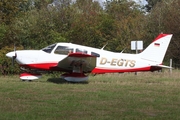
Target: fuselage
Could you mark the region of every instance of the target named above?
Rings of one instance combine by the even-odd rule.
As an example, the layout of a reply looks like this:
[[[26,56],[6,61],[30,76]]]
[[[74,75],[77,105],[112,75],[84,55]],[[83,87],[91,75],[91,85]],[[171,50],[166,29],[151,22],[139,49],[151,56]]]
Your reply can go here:
[[[32,80],[37,79],[41,77],[41,73],[45,71],[57,71],[66,72],[60,77],[68,81],[78,82],[88,80],[88,73],[100,74],[105,73],[112,73],[117,72],[115,73],[129,72],[148,71],[152,71],[159,70],[163,68],[171,68],[171,67],[163,65],[162,64],[164,57],[172,37],[172,34],[159,34],[148,47],[138,54],[132,54],[112,52],[108,51],[101,49],[94,48],[75,44],[69,43],[58,43],[50,45],[40,50],[20,50],[12,52],[7,53],[6,56],[11,58],[16,61],[21,67],[24,73],[20,74],[20,79],[25,80]]]
[[[46,47],[40,50],[20,50],[16,51],[16,59],[17,63],[22,67],[33,69],[44,70],[51,70],[64,71],[66,70],[59,68],[61,67],[56,67],[59,61],[64,60],[62,59],[66,58],[69,53],[74,53],[79,52],[92,55],[97,57],[96,63],[96,67],[93,69],[92,73],[102,73],[123,72],[128,72],[143,71],[147,71],[151,70],[152,71],[158,69],[156,68],[152,69],[151,65],[155,65],[160,63],[157,63],[141,59],[139,55],[137,54],[131,54],[112,52],[101,49],[94,48],[80,45],[69,43],[58,43]],[[10,57],[15,54],[15,52],[11,52],[6,55]]]

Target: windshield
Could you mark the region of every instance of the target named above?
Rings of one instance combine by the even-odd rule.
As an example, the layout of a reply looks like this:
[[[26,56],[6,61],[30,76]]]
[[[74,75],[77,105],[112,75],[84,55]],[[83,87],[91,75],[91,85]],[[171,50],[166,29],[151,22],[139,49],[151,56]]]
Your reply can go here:
[[[51,52],[54,48],[56,45],[57,44],[53,44],[53,45],[48,46],[42,49],[42,51],[49,53],[51,53]]]

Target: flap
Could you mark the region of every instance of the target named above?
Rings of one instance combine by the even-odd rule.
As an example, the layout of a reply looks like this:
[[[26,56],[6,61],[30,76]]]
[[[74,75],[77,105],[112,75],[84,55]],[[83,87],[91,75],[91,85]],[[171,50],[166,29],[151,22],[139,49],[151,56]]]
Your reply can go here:
[[[96,66],[96,57],[88,54],[82,53],[70,53],[69,55],[58,63],[58,67],[62,69],[70,71],[73,70],[73,67],[78,67],[82,66],[83,73],[84,72],[91,72]]]

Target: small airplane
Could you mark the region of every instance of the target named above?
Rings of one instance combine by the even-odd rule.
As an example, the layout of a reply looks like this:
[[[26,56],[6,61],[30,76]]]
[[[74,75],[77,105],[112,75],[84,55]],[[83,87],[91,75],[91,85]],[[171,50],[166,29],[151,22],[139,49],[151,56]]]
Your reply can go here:
[[[21,80],[32,80],[39,79],[42,75],[42,73],[50,71],[60,71],[65,73],[60,76],[65,80],[73,82],[79,82],[88,80],[88,77],[90,73],[94,74],[115,73],[133,72],[154,71],[160,70],[163,68],[171,68],[168,66],[162,65],[163,60],[168,47],[172,37],[172,34],[159,34],[157,38],[142,52],[138,54],[134,54],[122,53],[108,51],[101,49],[94,48],[75,44],[69,43],[58,43],[50,45],[40,50],[17,50],[7,53],[6,56],[16,61],[19,65],[23,72],[19,75]]]

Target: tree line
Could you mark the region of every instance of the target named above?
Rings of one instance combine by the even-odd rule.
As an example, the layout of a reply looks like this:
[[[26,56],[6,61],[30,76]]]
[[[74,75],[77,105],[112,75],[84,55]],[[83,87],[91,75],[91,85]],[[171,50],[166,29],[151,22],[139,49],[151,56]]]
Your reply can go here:
[[[134,52],[130,50],[130,41],[135,40],[143,40],[145,47],[150,44],[155,37],[160,33],[172,33],[173,37],[167,52],[165,59],[165,63],[169,64],[168,62],[171,57],[173,60],[174,67],[180,67],[179,46],[180,42],[179,41],[180,34],[179,33],[180,26],[178,22],[180,18],[179,15],[179,8],[180,0],[168,0],[164,1],[160,0],[146,0],[148,4],[144,6],[141,6],[133,1],[125,0],[108,0],[105,2],[103,7],[96,1],[92,2],[92,0],[77,0],[73,4],[63,3],[63,2],[58,6],[48,6],[53,0],[0,0],[0,60],[1,74],[16,74],[20,72],[18,67],[15,63],[12,68],[12,61],[5,56],[6,53],[14,50],[14,44],[17,49],[40,49],[51,44],[58,42],[69,42],[99,48],[108,43],[105,49],[120,53],[124,48],[126,52]]]

